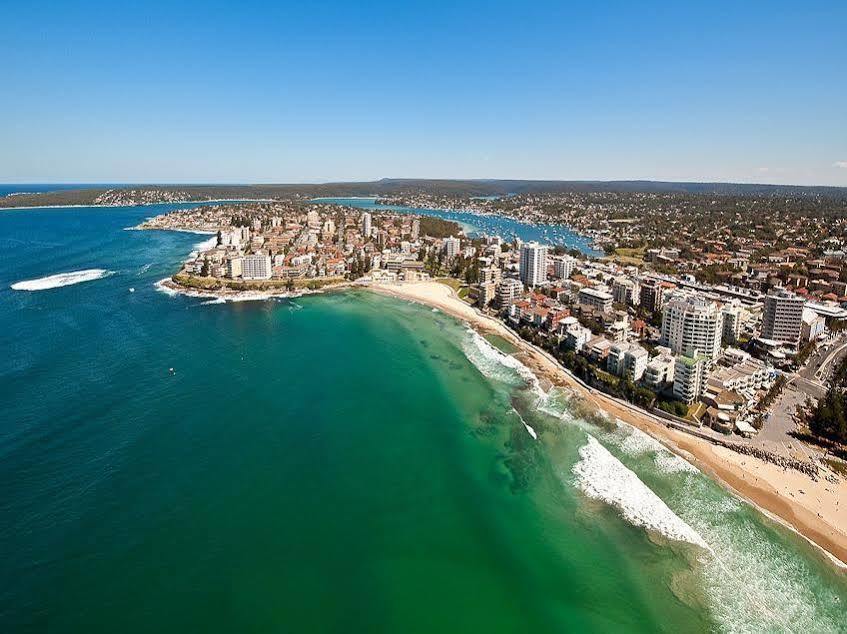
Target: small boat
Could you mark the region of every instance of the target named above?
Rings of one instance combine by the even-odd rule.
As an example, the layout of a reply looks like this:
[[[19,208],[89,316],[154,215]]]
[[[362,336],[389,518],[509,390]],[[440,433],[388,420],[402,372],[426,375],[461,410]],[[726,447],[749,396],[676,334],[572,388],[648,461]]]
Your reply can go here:
[[[130,293],[134,293],[135,292],[135,288],[134,287],[130,287],[129,290]]]

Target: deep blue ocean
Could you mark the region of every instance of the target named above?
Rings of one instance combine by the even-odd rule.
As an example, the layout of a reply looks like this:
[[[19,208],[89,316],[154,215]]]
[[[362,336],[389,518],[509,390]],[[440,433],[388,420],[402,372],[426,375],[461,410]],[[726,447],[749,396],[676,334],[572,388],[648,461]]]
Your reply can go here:
[[[39,184],[4,184],[0,183],[0,197],[15,193],[40,193],[65,190],[82,189],[100,187],[114,187],[119,185],[113,184]]]

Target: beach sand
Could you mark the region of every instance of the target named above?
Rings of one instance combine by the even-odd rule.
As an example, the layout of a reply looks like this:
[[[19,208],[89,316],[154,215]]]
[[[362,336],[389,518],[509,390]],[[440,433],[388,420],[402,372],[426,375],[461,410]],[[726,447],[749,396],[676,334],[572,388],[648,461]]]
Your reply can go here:
[[[436,282],[418,282],[402,284],[373,284],[367,287],[374,291],[432,306],[469,323],[480,332],[497,334],[519,348],[521,360],[541,379],[570,390],[576,397],[606,413],[648,433],[669,448],[692,462],[736,494],[750,502],[770,516],[793,529],[821,548],[842,566],[847,565],[847,480],[837,476],[837,484],[821,478],[817,481],[795,470],[785,469],[751,456],[741,454],[678,430],[667,427],[658,417],[582,385],[548,354],[524,341],[498,320],[482,314],[459,298],[450,286]],[[835,475],[822,468],[822,475]],[[839,504],[840,499],[845,499],[845,507]]]

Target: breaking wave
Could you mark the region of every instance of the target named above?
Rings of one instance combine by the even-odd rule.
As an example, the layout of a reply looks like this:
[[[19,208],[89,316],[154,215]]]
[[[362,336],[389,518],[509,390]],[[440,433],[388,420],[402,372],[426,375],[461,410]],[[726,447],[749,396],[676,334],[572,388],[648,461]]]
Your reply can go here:
[[[736,632],[788,631],[793,632],[842,632],[844,621],[838,598],[832,590],[816,583],[816,572],[758,521],[750,508],[715,485],[692,464],[643,431],[619,420],[609,419],[615,428],[610,432],[595,428],[572,411],[567,394],[553,387],[536,409],[562,422],[580,427],[588,433],[588,442],[579,449],[579,460],[572,468],[570,481],[588,497],[613,507],[627,522],[668,539],[696,546],[702,550],[690,573],[697,576],[709,608],[721,631]],[[465,354],[484,376],[514,387],[531,387],[539,385],[532,372],[515,358],[500,351],[476,332],[471,330],[462,343]],[[597,433],[643,467],[650,469],[645,461],[651,462],[656,474],[672,484],[665,500],[593,436]]]
[[[593,437],[589,436],[588,443],[579,450],[580,460],[572,469],[577,485],[588,497],[602,501],[617,508],[626,520],[633,524],[661,534],[670,539],[687,542],[711,550],[703,538],[690,526],[678,516],[647,486]]]
[[[463,349],[466,355],[482,374],[488,378],[499,380],[514,385],[517,376],[525,383],[534,388],[539,385],[538,379],[530,369],[513,356],[504,353],[499,350],[473,329],[468,328],[469,337],[463,341]]]
[[[666,448],[658,441],[649,435],[639,429],[629,425],[617,418],[618,426],[629,431],[625,438],[620,442],[621,449],[627,454],[635,456],[651,452],[661,452]]]
[[[179,292],[173,289],[165,284],[170,281],[171,278],[167,277],[169,278],[164,278],[155,283],[154,286],[157,291],[164,293],[169,296],[174,297],[180,294]]]
[[[216,235],[208,239],[197,243],[193,245],[192,250],[189,255],[187,259],[189,261],[193,260],[202,252],[209,250],[216,246],[217,242],[217,237]]]
[[[513,406],[513,410],[520,420],[526,430],[533,439],[536,440],[538,439],[538,435],[534,428],[529,425],[515,408]]]
[[[657,470],[663,474],[684,473],[689,473],[696,474],[700,471],[693,465],[683,458],[666,450],[662,450],[657,453],[654,459]]]
[[[95,280],[103,278],[113,274],[113,271],[101,269],[87,269],[78,271],[57,274],[36,279],[17,282],[11,285],[11,289],[22,291],[36,291],[47,290],[81,283]]]
[[[685,487],[679,489],[674,505],[682,517],[709,541],[714,556],[703,560],[704,586],[708,602],[723,631],[749,633],[767,631],[812,632],[843,632],[845,623],[843,610],[836,593],[816,581],[816,574],[805,560],[793,552],[759,521],[748,506],[720,492],[704,478],[690,478]]]
[[[620,431],[614,432],[617,437],[611,439],[627,454],[633,456],[640,456],[646,454],[652,454],[656,470],[664,474],[687,473],[700,473],[696,467],[680,456],[675,454],[666,448],[662,443],[643,431],[617,418],[618,429],[627,431],[627,435],[620,439]]]

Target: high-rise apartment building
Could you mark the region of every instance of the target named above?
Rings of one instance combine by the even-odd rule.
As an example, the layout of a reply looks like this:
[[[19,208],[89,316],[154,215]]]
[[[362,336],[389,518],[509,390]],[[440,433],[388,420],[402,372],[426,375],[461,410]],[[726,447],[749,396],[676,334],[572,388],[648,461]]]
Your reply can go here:
[[[519,267],[521,280],[527,287],[533,287],[546,282],[547,266],[547,257],[548,247],[537,242],[529,242],[521,245],[520,250],[520,262]]]
[[[681,292],[673,294],[664,306],[661,333],[661,344],[667,346],[676,354],[693,357],[697,350],[712,359],[717,358],[720,352],[723,329],[723,314],[716,303],[707,299],[701,295]]]
[[[805,299],[783,289],[779,289],[769,294],[765,299],[764,304],[762,327],[762,338],[781,342],[793,346],[797,346],[800,339],[802,324],[803,308],[805,304]]]

